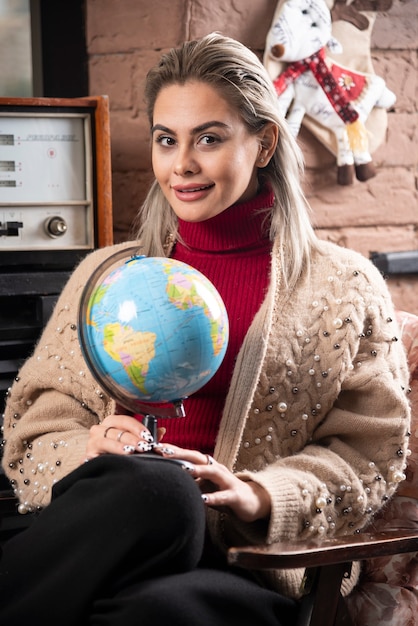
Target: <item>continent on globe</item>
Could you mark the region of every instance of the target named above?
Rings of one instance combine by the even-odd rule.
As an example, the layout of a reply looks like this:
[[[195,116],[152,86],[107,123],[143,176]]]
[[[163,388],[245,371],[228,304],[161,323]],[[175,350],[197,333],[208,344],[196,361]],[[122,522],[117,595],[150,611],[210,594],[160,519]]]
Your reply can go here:
[[[107,324],[104,328],[104,333],[103,346],[105,350],[115,361],[120,362],[128,374],[133,383],[144,393],[146,393],[145,382],[149,367],[149,362],[155,357],[155,341],[156,337],[155,333],[135,331],[129,327],[124,326],[118,323]]]
[[[210,332],[213,343],[214,354],[217,355],[222,349],[224,341],[223,330],[223,317],[216,314],[216,307],[219,306],[215,298],[215,302],[204,284],[191,280],[189,276],[183,272],[174,272],[168,274],[167,293],[170,301],[176,306],[184,310],[197,306],[202,308],[210,323]],[[210,306],[215,306],[215,311],[210,310]]]

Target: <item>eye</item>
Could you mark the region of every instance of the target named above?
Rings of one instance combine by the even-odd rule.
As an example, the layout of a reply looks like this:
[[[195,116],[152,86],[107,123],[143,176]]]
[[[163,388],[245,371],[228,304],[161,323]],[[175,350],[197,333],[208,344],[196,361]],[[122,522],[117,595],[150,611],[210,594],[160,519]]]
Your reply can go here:
[[[160,145],[165,146],[170,146],[175,145],[175,141],[172,137],[164,135],[159,135],[161,136],[156,137],[155,141]]]
[[[212,135],[203,135],[203,136],[199,138],[199,143],[203,144],[204,145],[211,145],[218,142],[219,140],[218,138]]]

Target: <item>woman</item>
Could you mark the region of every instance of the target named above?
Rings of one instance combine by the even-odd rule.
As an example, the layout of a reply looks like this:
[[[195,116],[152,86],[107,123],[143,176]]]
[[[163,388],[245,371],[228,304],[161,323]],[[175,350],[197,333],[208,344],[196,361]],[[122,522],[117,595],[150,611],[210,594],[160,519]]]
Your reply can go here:
[[[269,572],[262,577],[232,570],[226,565],[225,552],[229,545],[353,533],[364,527],[404,477],[409,411],[406,396],[408,374],[388,291],[378,272],[363,256],[317,239],[309,222],[307,205],[300,187],[301,155],[277,111],[275,95],[266,72],[254,54],[234,40],[213,34],[169,52],[147,76],[146,95],[152,140],[152,159],[155,181],[141,211],[139,239],[142,254],[170,256],[195,266],[214,283],[226,303],[230,324],[230,342],[222,367],[202,390],[185,401],[186,420],[165,420],[163,440],[155,442],[138,417],[122,413],[91,377],[79,349],[76,326],[78,303],[84,284],[100,261],[133,242],[94,252],[74,272],[35,351],[23,367],[10,392],[5,417],[5,468],[25,509],[44,509],[29,529],[5,546],[1,567],[0,619],[11,626],[29,615],[33,624],[108,624],[137,623],[274,625],[294,623],[302,571]],[[343,583],[346,594],[355,583],[355,576]],[[188,461],[187,471],[169,459]],[[152,449],[157,453],[149,458],[140,455]]]

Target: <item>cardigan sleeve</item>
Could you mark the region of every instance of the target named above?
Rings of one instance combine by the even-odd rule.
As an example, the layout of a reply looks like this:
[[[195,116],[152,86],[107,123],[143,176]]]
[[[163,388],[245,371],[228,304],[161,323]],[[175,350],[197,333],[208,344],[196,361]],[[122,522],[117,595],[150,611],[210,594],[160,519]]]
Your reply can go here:
[[[77,326],[79,303],[84,286],[96,267],[111,254],[125,247],[132,246],[133,242],[98,250],[87,256],[74,271],[62,292],[33,354],[22,367],[8,393],[4,417],[4,451],[2,464],[23,507],[28,511],[47,505],[50,501],[53,484],[82,463],[91,426],[100,422],[114,410],[114,404],[100,387],[88,370],[80,349]]]

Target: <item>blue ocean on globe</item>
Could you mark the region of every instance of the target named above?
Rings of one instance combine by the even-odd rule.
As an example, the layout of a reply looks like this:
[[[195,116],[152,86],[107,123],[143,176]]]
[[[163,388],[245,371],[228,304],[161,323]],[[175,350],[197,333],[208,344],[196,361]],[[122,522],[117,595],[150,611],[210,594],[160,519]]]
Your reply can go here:
[[[96,281],[83,305],[80,339],[88,364],[103,387],[117,399],[134,409],[136,402],[162,403],[171,402],[186,398],[206,384],[219,368],[227,349],[229,328],[225,306],[217,290],[204,275],[187,264],[163,257],[148,257],[134,256],[103,275]]]

